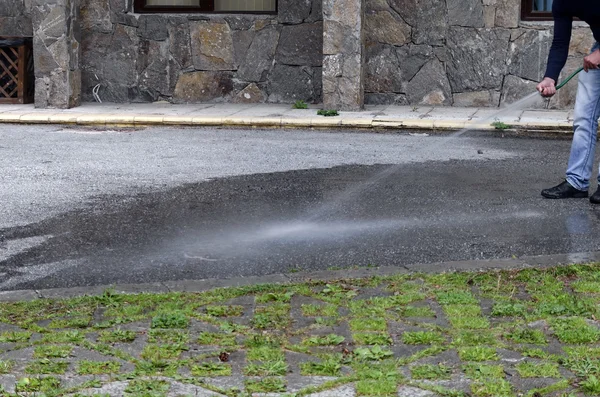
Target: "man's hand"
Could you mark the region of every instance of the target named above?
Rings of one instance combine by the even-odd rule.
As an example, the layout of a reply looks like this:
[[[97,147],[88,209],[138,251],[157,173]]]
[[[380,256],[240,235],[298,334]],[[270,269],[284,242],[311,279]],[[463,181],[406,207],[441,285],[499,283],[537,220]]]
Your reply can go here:
[[[587,72],[591,69],[599,69],[600,61],[600,50],[597,50],[592,53],[584,58],[584,64],[583,66],[585,71]]]
[[[537,85],[537,89],[543,97],[551,97],[556,94],[556,88],[555,86],[556,82],[552,78],[546,77]]]

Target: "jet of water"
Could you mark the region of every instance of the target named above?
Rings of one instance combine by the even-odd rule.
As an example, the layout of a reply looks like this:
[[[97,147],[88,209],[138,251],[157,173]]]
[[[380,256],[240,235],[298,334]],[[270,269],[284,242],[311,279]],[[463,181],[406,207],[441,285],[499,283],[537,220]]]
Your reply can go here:
[[[341,192],[337,197],[313,211],[309,212],[307,216],[307,221],[314,221],[335,213],[342,205],[352,199],[396,173],[403,167],[400,163],[386,168],[363,183],[354,185]],[[450,142],[458,138],[467,132],[490,124],[490,121],[497,119],[500,116],[515,110],[523,109],[528,107],[539,101],[541,97],[538,92],[534,92],[491,115],[483,119],[471,123],[463,129],[431,143],[431,144],[422,146],[416,150],[416,154],[434,151],[444,147]]]

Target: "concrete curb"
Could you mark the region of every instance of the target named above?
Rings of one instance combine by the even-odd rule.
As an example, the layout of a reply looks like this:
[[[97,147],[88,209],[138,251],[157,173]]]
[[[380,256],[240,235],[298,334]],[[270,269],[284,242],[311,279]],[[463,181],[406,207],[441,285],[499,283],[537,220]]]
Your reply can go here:
[[[454,131],[470,127],[479,130],[497,130],[490,124],[458,119],[401,119],[370,117],[356,117],[348,116],[326,117],[321,116],[307,117],[278,117],[204,116],[200,117],[128,114],[68,113],[63,112],[55,113],[25,112],[27,113],[0,113],[0,123],[23,124],[46,124],[96,126],[141,127],[152,126],[236,127],[273,128],[329,128],[378,129],[397,129]],[[535,130],[557,132],[571,132],[572,124],[568,122],[536,122],[511,122],[509,130]]]
[[[112,288],[118,293],[126,294],[143,293],[190,292],[201,292],[217,288],[223,288],[265,284],[282,284],[297,283],[305,281],[327,281],[364,278],[375,276],[388,276],[397,274],[438,273],[457,271],[470,271],[474,272],[492,270],[511,270],[529,268],[547,268],[561,265],[600,262],[600,251],[593,252],[534,256],[510,259],[460,261],[390,267],[349,269],[326,271],[303,272],[252,277],[241,277],[226,279],[187,280],[140,284],[128,284],[36,290],[0,291],[0,302],[30,301],[37,299],[57,299],[81,296],[95,296],[100,295],[108,288]]]

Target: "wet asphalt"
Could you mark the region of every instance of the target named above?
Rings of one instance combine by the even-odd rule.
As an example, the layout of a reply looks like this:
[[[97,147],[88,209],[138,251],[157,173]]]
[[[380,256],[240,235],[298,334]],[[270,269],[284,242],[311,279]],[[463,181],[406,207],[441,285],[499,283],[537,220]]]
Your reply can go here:
[[[33,289],[263,275],[302,270],[337,269],[358,266],[401,266],[411,264],[600,251],[600,209],[585,200],[554,201],[541,199],[540,190],[562,181],[570,141],[503,137],[499,134],[470,132],[458,138],[412,135],[406,132],[384,133],[355,132],[191,129],[97,130],[51,127],[1,126],[0,135],[1,192],[0,200],[0,290]]]

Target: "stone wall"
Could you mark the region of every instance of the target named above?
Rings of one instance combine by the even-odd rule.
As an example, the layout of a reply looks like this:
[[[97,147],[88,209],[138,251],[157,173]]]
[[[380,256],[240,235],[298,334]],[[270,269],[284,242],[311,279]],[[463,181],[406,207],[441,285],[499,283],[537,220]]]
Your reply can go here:
[[[175,103],[225,101],[241,103],[306,101],[319,103],[322,98],[322,36],[323,30],[321,0],[279,0],[279,15],[169,15],[133,15],[131,0],[81,0],[82,58],[82,94],[85,101],[93,101],[92,89],[99,84],[99,97],[106,102],[144,102],[167,100]]]
[[[31,16],[32,0],[0,0],[0,36],[23,37],[33,37]]]
[[[542,79],[552,38],[552,22],[520,22],[520,0],[367,0],[366,19],[366,87],[365,102],[372,104],[482,106],[498,106],[504,103],[510,103],[533,92],[537,83]],[[593,40],[589,27],[577,26],[571,44],[571,54],[563,75],[577,68],[591,47]],[[550,103],[550,107],[572,107],[577,85],[572,83],[560,91]]]

